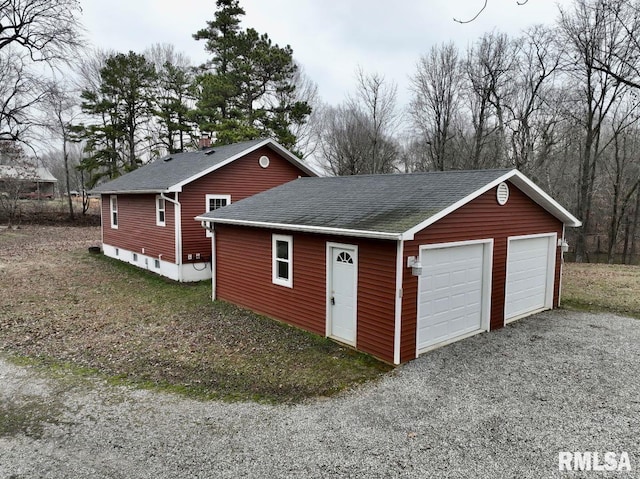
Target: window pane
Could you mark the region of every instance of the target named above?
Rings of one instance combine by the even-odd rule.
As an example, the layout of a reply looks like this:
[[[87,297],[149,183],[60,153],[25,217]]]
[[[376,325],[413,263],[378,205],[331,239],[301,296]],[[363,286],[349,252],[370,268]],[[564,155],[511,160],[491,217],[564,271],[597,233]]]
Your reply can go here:
[[[165,208],[165,200],[161,198],[159,198],[158,201],[158,209],[160,210],[164,210]]]
[[[278,259],[281,259],[288,260],[288,242],[284,241],[276,241],[276,255]]]
[[[162,209],[160,212],[159,210],[159,222],[164,223],[165,221],[165,213]]]
[[[289,264],[283,261],[277,261],[277,274],[278,278],[285,279],[289,279]]]
[[[209,211],[212,211],[225,206],[227,205],[227,199],[225,198],[213,198],[209,199]]]

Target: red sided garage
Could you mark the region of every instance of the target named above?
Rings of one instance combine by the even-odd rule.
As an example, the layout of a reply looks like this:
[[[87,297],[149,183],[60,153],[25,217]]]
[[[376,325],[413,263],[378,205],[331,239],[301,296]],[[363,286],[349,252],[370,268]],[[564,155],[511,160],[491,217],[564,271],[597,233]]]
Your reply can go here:
[[[301,178],[196,218],[213,229],[213,296],[328,337],[395,364],[405,362],[426,351],[478,333],[500,328],[509,322],[558,305],[565,226],[580,226],[578,220],[517,170],[479,170],[388,175],[375,175],[326,178]]]

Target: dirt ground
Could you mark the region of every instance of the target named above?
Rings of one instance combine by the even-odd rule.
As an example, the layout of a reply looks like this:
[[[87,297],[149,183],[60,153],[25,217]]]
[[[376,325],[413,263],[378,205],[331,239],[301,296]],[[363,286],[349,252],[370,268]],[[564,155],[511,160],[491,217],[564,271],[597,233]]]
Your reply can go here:
[[[101,255],[91,255],[86,248],[100,244],[100,228],[87,228],[26,226],[15,230],[4,229],[0,235],[0,350],[55,365],[68,364],[75,368],[101,372],[108,377],[144,386],[180,392],[195,397],[294,402],[310,397],[325,396],[376,378],[390,370],[390,366],[331,341],[223,302],[212,302],[210,282],[180,284]]]

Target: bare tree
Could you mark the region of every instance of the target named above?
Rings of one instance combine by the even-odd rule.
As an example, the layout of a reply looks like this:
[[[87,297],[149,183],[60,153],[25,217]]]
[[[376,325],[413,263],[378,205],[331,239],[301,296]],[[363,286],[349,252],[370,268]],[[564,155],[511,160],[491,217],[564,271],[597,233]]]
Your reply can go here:
[[[542,26],[535,26],[526,31],[517,42],[517,59],[512,66],[512,88],[504,104],[509,116],[506,125],[509,132],[509,163],[524,173],[537,176],[543,171],[549,158],[549,150],[554,142],[553,129],[558,121],[556,103],[558,97],[554,97],[552,80],[557,74],[560,64],[561,54],[553,40],[554,36],[552,31]]]
[[[417,135],[416,143],[427,152],[427,162],[417,165],[418,169],[425,170],[433,169],[442,171],[451,167],[455,153],[451,147],[455,117],[459,112],[463,79],[461,64],[456,46],[452,43],[432,47],[429,53],[421,57],[417,66],[417,70],[411,81],[411,88],[413,95],[410,106],[410,112]]]
[[[485,167],[504,166],[506,154],[505,117],[504,97],[509,94],[513,86],[512,78],[517,46],[504,34],[488,33],[469,49],[465,67],[469,85],[468,92],[473,133],[473,138],[471,147],[469,167],[476,169]],[[491,149],[486,151],[490,145]]]
[[[74,221],[74,212],[71,191],[71,186],[72,166],[69,159],[69,145],[74,137],[72,123],[77,113],[76,109],[77,105],[73,97],[68,85],[59,84],[52,86],[47,99],[47,104],[50,118],[48,122],[47,129],[52,133],[57,135],[60,142],[64,167],[65,184],[69,213],[69,219]]]
[[[395,164],[398,159],[398,146],[394,136],[398,123],[398,117],[396,111],[396,88],[394,84],[388,85],[382,76],[376,74],[368,75],[359,69],[356,76],[357,84],[356,90],[340,107],[326,107],[322,113],[321,126],[320,155],[327,170],[336,175],[389,173],[395,170]]]
[[[47,96],[48,82],[42,80],[42,70],[34,67],[37,63],[45,65],[53,71],[64,63],[70,63],[75,60],[77,51],[82,48],[81,27],[77,19],[81,10],[78,0],[0,0],[0,139],[20,140],[34,123],[40,123],[39,111],[36,107]]]
[[[590,232],[593,196],[598,164],[602,152],[603,128],[612,108],[624,91],[624,86],[610,75],[595,67],[601,64],[615,65],[614,69],[622,73],[626,70],[625,61],[618,56],[624,52],[616,48],[622,27],[611,20],[607,13],[606,0],[576,0],[574,11],[570,13],[561,9],[561,17],[559,27],[560,41],[566,46],[565,61],[565,70],[576,86],[575,90],[577,94],[575,101],[579,103],[580,118],[578,120],[584,134],[578,174],[576,211],[583,224],[576,237],[576,261],[581,262],[587,259],[587,236]]]

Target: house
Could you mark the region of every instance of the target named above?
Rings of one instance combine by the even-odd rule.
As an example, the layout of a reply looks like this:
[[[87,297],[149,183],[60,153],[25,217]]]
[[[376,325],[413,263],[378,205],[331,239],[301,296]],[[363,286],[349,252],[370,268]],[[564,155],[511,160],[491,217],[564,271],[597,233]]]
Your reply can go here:
[[[430,349],[492,329],[559,304],[560,284],[565,226],[576,227],[582,223],[517,170],[482,170],[299,179],[213,212],[196,217],[213,229],[213,296],[328,337],[395,364],[405,362]]]
[[[316,176],[315,172],[289,151],[274,141],[261,139],[162,157],[140,168],[95,188],[91,193],[102,195],[102,238],[104,254],[181,282],[198,281],[210,278],[211,235],[192,219],[203,211],[210,211],[303,176]]]
[[[47,168],[24,165],[13,166],[9,165],[0,165],[0,192],[11,197],[22,199],[53,199],[55,195],[55,188],[57,180]]]

